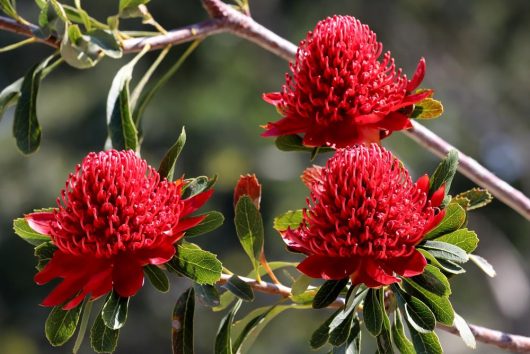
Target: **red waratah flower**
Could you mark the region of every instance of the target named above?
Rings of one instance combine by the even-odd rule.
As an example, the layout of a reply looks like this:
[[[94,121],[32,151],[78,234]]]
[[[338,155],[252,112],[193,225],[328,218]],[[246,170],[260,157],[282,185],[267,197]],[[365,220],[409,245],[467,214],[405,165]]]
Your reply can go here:
[[[334,279],[351,278],[353,285],[362,283],[371,288],[398,282],[397,275],[411,277],[422,273],[426,264],[426,259],[415,247],[429,230],[438,224],[444,216],[444,211],[438,208],[444,197],[444,186],[429,197],[429,178],[426,174],[414,183],[400,161],[384,148],[372,143],[370,147],[359,145],[352,148],[339,149],[323,168],[311,168],[310,179],[305,175],[304,181],[309,185],[311,192],[307,210],[304,210],[303,221],[297,229],[289,229],[281,234],[289,249],[306,254],[307,258],[297,266],[300,271],[313,278]]]
[[[158,172],[132,151],[112,151],[90,153],[69,177],[57,201],[58,208],[51,212],[37,212],[25,216],[29,225],[36,231],[50,236],[52,243],[58,248],[49,262],[35,277],[36,284],[44,284],[56,278],[64,279],[41,303],[45,306],[64,305],[64,309],[74,308],[88,295],[95,299],[113,290],[122,297],[132,296],[143,286],[143,267],[149,264],[160,265],[170,260],[176,254],[174,243],[183,237],[185,231],[201,222],[205,216],[186,217],[206,202],[213,191],[207,191],[186,199],[182,198],[183,179],[172,182],[161,178]]]
[[[274,105],[284,117],[276,122],[267,124],[263,136],[279,136],[304,133],[303,144],[307,146],[333,145],[340,148],[360,143],[377,142],[395,131],[410,128],[411,124],[406,112],[411,113],[411,106],[432,94],[432,90],[426,90],[420,93],[412,93],[419,85],[425,76],[425,59],[421,59],[411,81],[402,73],[400,68],[397,72],[391,53],[387,52],[383,55],[382,62],[378,60],[382,52],[382,44],[376,40],[376,34],[352,16],[335,16],[319,22],[313,32],[309,32],[305,40],[301,41],[296,56],[296,62],[291,67],[292,75],[286,74],[286,82],[281,91],[263,95],[266,102]]]

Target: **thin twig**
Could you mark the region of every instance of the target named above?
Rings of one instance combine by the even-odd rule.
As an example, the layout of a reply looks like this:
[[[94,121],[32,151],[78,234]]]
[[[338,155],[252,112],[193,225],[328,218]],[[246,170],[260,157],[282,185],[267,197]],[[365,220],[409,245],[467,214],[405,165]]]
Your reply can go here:
[[[16,33],[28,37],[33,37],[37,41],[48,45],[54,48],[58,48],[60,43],[56,38],[52,37],[44,38],[40,38],[35,35],[35,32],[39,30],[39,27],[29,24],[24,24],[10,18],[4,16],[0,16],[0,30]]]
[[[530,337],[526,337],[507,333],[471,324],[468,325],[475,336],[476,340],[489,344],[491,344],[503,349],[521,353],[530,352]],[[281,296],[287,298],[291,296],[291,288],[279,284],[275,284],[263,281],[259,282],[254,279],[239,276],[239,278],[251,286],[256,291],[269,294]],[[439,329],[458,335],[459,333],[456,327],[443,325],[438,323],[437,325]],[[333,303],[328,306],[331,308],[341,308],[344,304],[344,298],[338,297]],[[217,284],[222,285],[226,283],[231,276],[224,273]]]

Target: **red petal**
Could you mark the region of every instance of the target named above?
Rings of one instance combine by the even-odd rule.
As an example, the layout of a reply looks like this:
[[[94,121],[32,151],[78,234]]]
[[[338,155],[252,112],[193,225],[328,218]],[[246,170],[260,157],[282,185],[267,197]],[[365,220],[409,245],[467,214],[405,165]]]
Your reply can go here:
[[[34,280],[37,285],[42,285],[47,283],[53,279],[61,277],[62,278],[66,277],[68,274],[75,273],[78,268],[79,270],[79,264],[83,264],[84,262],[81,257],[66,254],[59,250],[56,250],[53,255],[51,260],[45,265],[45,267],[34,276]]]
[[[431,204],[434,208],[435,207],[439,206],[442,202],[445,196],[445,184],[435,191],[430,199],[431,200]]]
[[[63,308],[64,310],[68,310],[76,307],[87,295],[91,294],[91,300],[96,299],[112,290],[112,269],[110,265],[106,265],[102,271],[92,270],[96,273],[87,274],[87,278],[89,278],[82,290],[81,294],[80,294],[66,304]]]
[[[402,276],[406,277],[410,277],[418,275],[423,273],[424,269],[427,264],[427,262],[425,258],[419,251],[415,250],[409,257],[405,258],[400,258],[388,260],[385,263],[386,266]]]
[[[123,297],[129,297],[135,295],[143,285],[144,278],[143,267],[133,257],[122,256],[115,259],[112,275],[113,287],[117,294]]]
[[[181,213],[181,217],[184,217],[189,214],[192,213],[201,207],[210,198],[214,191],[213,190],[209,190],[204,192],[203,192],[196,195],[188,199],[184,200],[184,207]]]
[[[261,136],[266,137],[279,136],[296,134],[305,132],[307,128],[307,124],[305,120],[300,118],[292,117],[284,117],[278,121],[269,123],[265,127],[266,131],[261,134]]]
[[[354,117],[354,122],[359,125],[372,124],[377,123],[384,119],[384,115],[378,114],[373,113],[373,114],[362,115]]]
[[[397,131],[405,129],[410,127],[410,121],[408,117],[398,112],[393,112],[388,114],[382,122],[378,124],[378,127],[384,129],[391,131]]]
[[[422,57],[419,62],[416,69],[415,74],[414,72],[412,79],[408,82],[407,89],[405,89],[409,92],[413,91],[415,89],[420,85],[424,78],[426,70],[426,63],[424,58]]]
[[[282,232],[280,232],[280,234],[288,249],[293,252],[302,253],[307,253],[308,251],[307,249],[300,240],[298,236],[294,230],[290,229],[287,230]]]
[[[431,220],[425,227],[423,233],[424,235],[430,231],[438,225],[443,219],[445,215],[445,210],[446,209],[442,210],[436,215]]]
[[[266,93],[262,95],[263,100],[266,102],[276,106],[277,105],[282,102],[282,96],[281,92],[274,92],[270,93]]]
[[[53,212],[36,212],[34,213],[26,214],[24,217],[31,229],[41,234],[50,235],[51,231],[51,222],[55,221],[55,216]]]
[[[244,195],[247,195],[253,202],[256,208],[260,209],[261,191],[261,185],[258,180],[254,173],[253,175],[248,174],[245,176],[240,176],[238,181],[234,190],[234,207],[235,207],[240,198]]]
[[[344,279],[354,272],[358,263],[356,259],[315,255],[311,255],[302,261],[297,267],[298,270],[307,275],[314,278],[321,278],[326,280],[335,279],[335,280]]]
[[[387,285],[392,284],[399,281],[399,279],[387,273],[380,264],[376,261],[369,259],[365,258],[362,263],[363,267],[362,268],[365,272],[368,277],[364,281],[365,285],[369,287],[378,287],[382,285]]]
[[[62,304],[80,292],[85,281],[84,274],[76,276],[70,276],[66,278],[58,285],[54,289],[41,303],[42,306],[50,307],[55,306]]]
[[[430,180],[429,176],[426,174],[425,174],[416,181],[416,185],[418,189],[422,190],[424,193],[428,193]]]
[[[201,215],[203,216],[190,217],[183,219],[179,220],[178,224],[176,228],[172,230],[174,236],[181,233],[195,226],[196,226],[206,218],[206,215]]]
[[[313,166],[306,168],[303,173],[300,177],[302,181],[310,190],[312,189],[312,185],[320,180],[323,167],[317,165],[313,165]]]

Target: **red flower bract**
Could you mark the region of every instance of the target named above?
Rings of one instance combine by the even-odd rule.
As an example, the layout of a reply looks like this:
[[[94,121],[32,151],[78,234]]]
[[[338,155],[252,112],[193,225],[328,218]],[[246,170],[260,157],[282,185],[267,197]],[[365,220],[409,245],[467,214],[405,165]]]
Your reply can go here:
[[[365,142],[377,142],[394,131],[410,128],[411,124],[406,114],[407,108],[432,94],[430,89],[417,94],[410,93],[422,82],[425,72],[425,60],[421,59],[412,80],[407,80],[406,76],[401,74],[401,69],[396,72],[394,61],[389,52],[384,54],[382,61],[378,60],[382,52],[382,45],[368,26],[349,16],[335,16],[319,22],[313,32],[309,32],[305,40],[300,42],[296,57],[296,62],[291,67],[292,75],[286,74],[286,82],[281,91],[264,95],[264,99],[275,106],[284,117],[279,121],[267,124],[263,136],[277,136],[304,133],[303,145],[311,146],[333,145],[337,147],[344,147]]]
[[[428,198],[429,178],[424,176],[414,183],[398,159],[382,147],[374,144],[368,147],[361,145],[345,149],[339,149],[323,168],[311,168],[311,178],[304,178],[311,192],[301,225],[296,229],[289,229],[281,234],[289,249],[306,254],[307,258],[299,264],[298,269],[310,277],[329,279],[342,279],[349,276],[354,284],[364,283],[368,287],[387,285],[398,281],[397,275],[409,277],[422,273],[427,261],[415,247],[427,232],[439,223],[445,214],[438,207],[444,197],[444,186]]]
[[[38,232],[49,235],[53,244],[58,248],[49,262],[35,277],[36,284],[44,284],[55,278],[65,279],[41,302],[45,306],[64,305],[65,310],[75,307],[88,295],[94,300],[112,290],[122,297],[133,296],[144,283],[143,267],[149,264],[159,265],[169,261],[175,254],[174,243],[184,236],[184,231],[200,223],[204,217],[185,217],[203,205],[211,195],[212,191],[203,192],[188,199],[182,199],[183,180],[171,182],[161,178],[158,172],[131,151],[112,151],[90,153],[69,177],[58,201],[58,208],[51,212],[37,212],[26,216],[29,225]]]

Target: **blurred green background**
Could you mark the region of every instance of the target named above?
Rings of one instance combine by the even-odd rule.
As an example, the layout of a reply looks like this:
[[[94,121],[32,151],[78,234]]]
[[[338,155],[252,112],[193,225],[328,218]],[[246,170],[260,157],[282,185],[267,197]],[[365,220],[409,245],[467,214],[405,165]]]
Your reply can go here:
[[[251,0],[251,11],[256,20],[293,42],[298,42],[320,19],[333,14],[354,15],[372,28],[406,73],[411,74],[421,56],[426,57],[428,70],[423,86],[433,88],[446,107],[442,118],[425,124],[434,131],[530,196],[530,2],[526,0],[447,0],[443,1],[391,0],[372,1],[334,0]],[[270,260],[300,258],[285,252],[282,242],[272,229],[272,217],[288,210],[305,206],[306,190],[297,177],[311,163],[307,154],[278,152],[272,140],[261,138],[259,125],[278,118],[274,108],[261,100],[261,93],[279,90],[288,66],[283,60],[243,40],[225,34],[206,39],[145,112],[142,154],[152,165],[157,166],[166,149],[174,142],[182,126],[186,126],[189,140],[178,164],[178,173],[190,176],[219,174],[215,195],[207,207],[223,211],[227,220],[222,229],[196,240],[204,247],[217,253],[229,269],[245,274],[251,267],[239,246],[233,229],[232,188],[240,174],[255,172],[263,184],[262,208],[266,225],[266,252]],[[37,153],[24,158],[17,150],[11,132],[13,109],[9,110],[0,124],[0,354],[64,353],[71,351],[71,343],[62,348],[51,348],[44,339],[43,328],[48,309],[37,306],[52,287],[35,285],[32,280],[35,271],[32,248],[12,233],[12,220],[35,208],[52,206],[68,174],[87,152],[102,149],[106,137],[105,114],[106,95],[115,72],[128,60],[129,56],[120,61],[105,60],[92,70],[80,71],[64,66],[44,80],[39,94],[38,111],[43,130],[42,146]],[[466,274],[454,279],[452,300],[456,311],[470,322],[530,336],[530,273],[528,257],[530,253],[530,223],[496,200],[489,207],[470,213],[470,227],[478,232],[481,241],[477,253],[487,258],[497,270],[498,277],[490,280],[469,263]],[[170,294],[160,294],[148,285],[132,300],[127,324],[121,333],[117,353],[166,353],[170,351],[170,313],[177,296],[189,285],[185,280],[173,278]],[[309,353],[309,335],[329,314],[329,310],[309,311],[292,310],[275,319],[261,335],[251,353]],[[148,8],[165,28],[175,28],[207,18],[198,1],[153,0]],[[24,74],[26,70],[51,52],[49,48],[36,44],[0,56],[0,88],[6,86]],[[404,159],[414,177],[433,170],[439,160],[401,134],[395,134],[383,143]],[[211,353],[216,329],[222,315],[198,305],[195,323],[197,353]],[[117,0],[83,2],[90,13],[103,21],[117,10]],[[457,337],[439,331],[446,353],[470,353]],[[36,7],[31,0],[17,2],[18,8],[25,17],[35,21]],[[454,194],[475,186],[459,174],[452,187]],[[152,52],[135,69],[138,78],[156,55]],[[20,37],[0,32],[0,47],[16,41]],[[163,67],[169,67],[184,49],[185,45],[174,49]],[[477,353],[498,353],[499,349],[479,343]],[[258,304],[271,303],[271,298],[258,295]],[[364,347],[371,348],[371,340],[365,336]],[[81,352],[90,353],[87,340]],[[244,314],[252,306],[245,305],[239,314]],[[134,20],[128,23],[136,28],[142,25]]]

